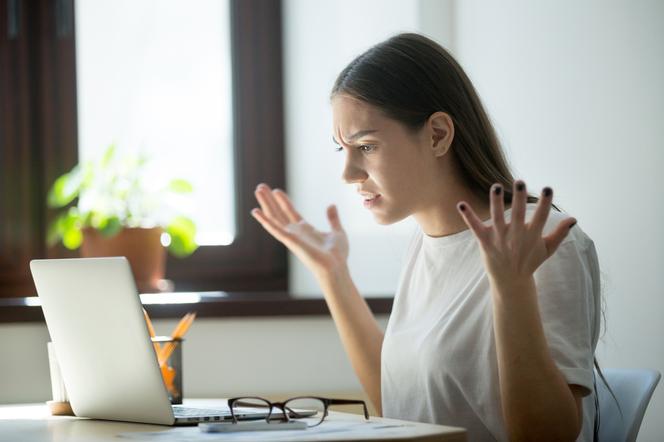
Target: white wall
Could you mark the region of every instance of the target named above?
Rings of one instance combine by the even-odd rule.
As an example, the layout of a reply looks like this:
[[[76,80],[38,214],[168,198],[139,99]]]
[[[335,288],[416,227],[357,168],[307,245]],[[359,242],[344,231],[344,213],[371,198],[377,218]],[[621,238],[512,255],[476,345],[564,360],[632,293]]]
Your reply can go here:
[[[349,265],[358,289],[366,296],[394,293],[398,278],[402,254],[414,224],[410,219],[389,227],[377,225],[368,211],[362,207],[362,201],[355,188],[342,182],[341,177],[343,162],[342,154],[335,152],[332,140],[332,119],[329,94],[338,73],[355,57],[373,45],[399,32],[423,32],[425,24],[429,25],[433,34],[440,39],[450,38],[449,26],[437,26],[432,17],[452,17],[447,11],[451,5],[451,1],[391,0],[348,0],[317,2],[306,0],[285,0],[284,8],[285,115],[287,164],[287,189],[303,216],[320,229],[329,229],[325,213],[326,206],[333,203],[338,206],[342,222],[349,236],[350,246]],[[299,261],[291,256],[290,290],[298,294],[321,293],[314,279]],[[444,19],[437,24],[446,25]]]
[[[189,331],[183,349],[184,391],[186,397],[228,397],[245,394],[280,395],[292,393],[346,393],[361,394],[361,388],[346,356],[331,318],[321,317],[306,318],[286,317],[267,319],[250,318],[238,319],[197,319]],[[1,324],[0,332],[0,403],[47,401],[51,396],[46,347],[49,337],[44,324]],[[176,320],[154,320],[157,334],[168,334],[176,324]],[[380,315],[379,322],[383,328],[386,324],[386,317]]]
[[[659,224],[664,214],[664,176],[661,171],[664,166],[664,86],[664,3],[660,1],[565,1],[534,2],[511,0],[496,2],[466,0],[456,2],[455,35],[456,54],[477,88],[495,122],[518,176],[526,179],[532,190],[550,184],[554,189],[556,201],[577,218],[580,226],[595,240],[604,277],[608,331],[598,347],[598,358],[604,367],[650,367],[664,373],[664,323],[661,318],[664,307],[664,274],[660,269],[664,261],[664,235]],[[664,385],[660,385],[649,408],[639,437],[639,441],[660,441],[664,432]]]

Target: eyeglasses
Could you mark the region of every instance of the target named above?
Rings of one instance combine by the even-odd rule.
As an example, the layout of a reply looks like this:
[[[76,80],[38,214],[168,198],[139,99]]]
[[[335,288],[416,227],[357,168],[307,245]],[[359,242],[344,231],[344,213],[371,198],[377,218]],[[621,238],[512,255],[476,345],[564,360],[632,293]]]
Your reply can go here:
[[[304,422],[310,427],[314,427],[321,424],[328,415],[328,409],[330,405],[362,405],[365,419],[370,419],[365,401],[359,400],[333,399],[318,397],[306,397],[302,396],[289,399],[283,402],[272,402],[260,397],[242,397],[232,398],[228,400],[228,405],[230,409],[233,422],[237,423],[239,417],[243,416],[247,412],[247,408],[266,410],[268,413],[265,419],[269,424],[272,421],[289,421],[294,420]],[[273,411],[276,407],[280,412],[273,416]]]

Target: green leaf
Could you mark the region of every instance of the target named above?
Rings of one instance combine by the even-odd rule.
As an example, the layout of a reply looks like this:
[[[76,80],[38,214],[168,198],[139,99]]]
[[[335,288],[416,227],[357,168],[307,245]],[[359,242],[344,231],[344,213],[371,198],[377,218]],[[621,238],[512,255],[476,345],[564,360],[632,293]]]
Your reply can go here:
[[[148,164],[149,163],[149,159],[148,155],[142,153],[138,156],[136,165],[138,169],[142,168]]]
[[[81,230],[75,227],[65,230],[63,237],[63,243],[65,247],[71,250],[77,249],[81,245],[83,237]]]
[[[108,223],[109,217],[104,213],[96,211],[91,211],[89,219],[89,226],[97,230],[101,231],[105,229]]]
[[[175,217],[166,228],[166,231],[171,238],[171,242],[169,246],[169,250],[175,257],[185,257],[191,255],[198,247],[195,241],[196,228],[195,224],[191,219],[184,217]]]
[[[80,224],[81,228],[90,227],[92,227],[92,220],[94,216],[94,212],[90,211],[87,212],[81,215],[81,217]]]
[[[100,231],[101,235],[105,237],[111,237],[119,233],[123,228],[123,226],[120,221],[118,217],[111,217],[106,220],[106,224]]]
[[[50,225],[47,234],[47,244],[51,246],[61,240],[66,247],[71,248],[69,247],[77,248],[76,232],[80,232],[80,215],[76,207],[72,207],[64,213],[58,216]],[[80,245],[80,240],[78,244]]]
[[[108,166],[114,157],[115,155],[116,149],[116,145],[117,144],[113,143],[107,147],[106,151],[105,151],[100,163],[101,167],[104,168]]]
[[[91,188],[95,180],[95,164],[91,161],[87,161],[82,164],[82,177],[81,192],[85,192],[85,190]]]
[[[65,219],[69,216],[68,213],[63,213],[56,218],[49,226],[47,233],[47,244],[49,247],[54,245],[61,240],[63,234],[65,229]]]
[[[55,220],[48,227],[46,240],[48,247],[52,247],[53,246],[60,240],[61,236],[59,230],[58,232],[57,224],[57,220]]]
[[[190,193],[193,191],[193,187],[187,180],[181,179],[174,179],[169,183],[168,190],[178,193]]]
[[[69,172],[57,178],[50,190],[48,191],[47,202],[49,207],[58,208],[64,207],[72,201],[78,196],[81,189],[82,177],[81,169],[77,166]]]

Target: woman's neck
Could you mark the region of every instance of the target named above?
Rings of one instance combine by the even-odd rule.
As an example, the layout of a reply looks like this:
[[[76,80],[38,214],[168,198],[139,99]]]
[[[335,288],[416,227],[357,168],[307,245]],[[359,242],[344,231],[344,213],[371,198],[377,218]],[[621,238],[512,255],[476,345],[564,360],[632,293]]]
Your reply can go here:
[[[465,201],[473,210],[478,217],[482,220],[486,220],[490,218],[490,212],[489,195],[487,191],[487,197],[483,200],[466,188],[458,188],[456,189],[449,189],[446,195],[440,195],[438,200],[413,215],[416,221],[420,226],[424,233],[432,237],[439,237],[448,236],[468,229],[468,227],[459,213],[457,209],[458,202]]]

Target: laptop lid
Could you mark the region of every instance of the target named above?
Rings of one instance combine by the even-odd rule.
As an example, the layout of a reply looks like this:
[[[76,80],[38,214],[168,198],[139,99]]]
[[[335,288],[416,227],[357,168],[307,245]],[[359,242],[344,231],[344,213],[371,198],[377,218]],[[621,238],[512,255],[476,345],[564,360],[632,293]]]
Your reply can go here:
[[[170,425],[174,424],[174,415],[161,375],[144,318],[140,301],[128,261],[124,257],[44,260],[32,260],[30,266],[46,322],[56,353],[73,411],[78,416],[102,419]]]

